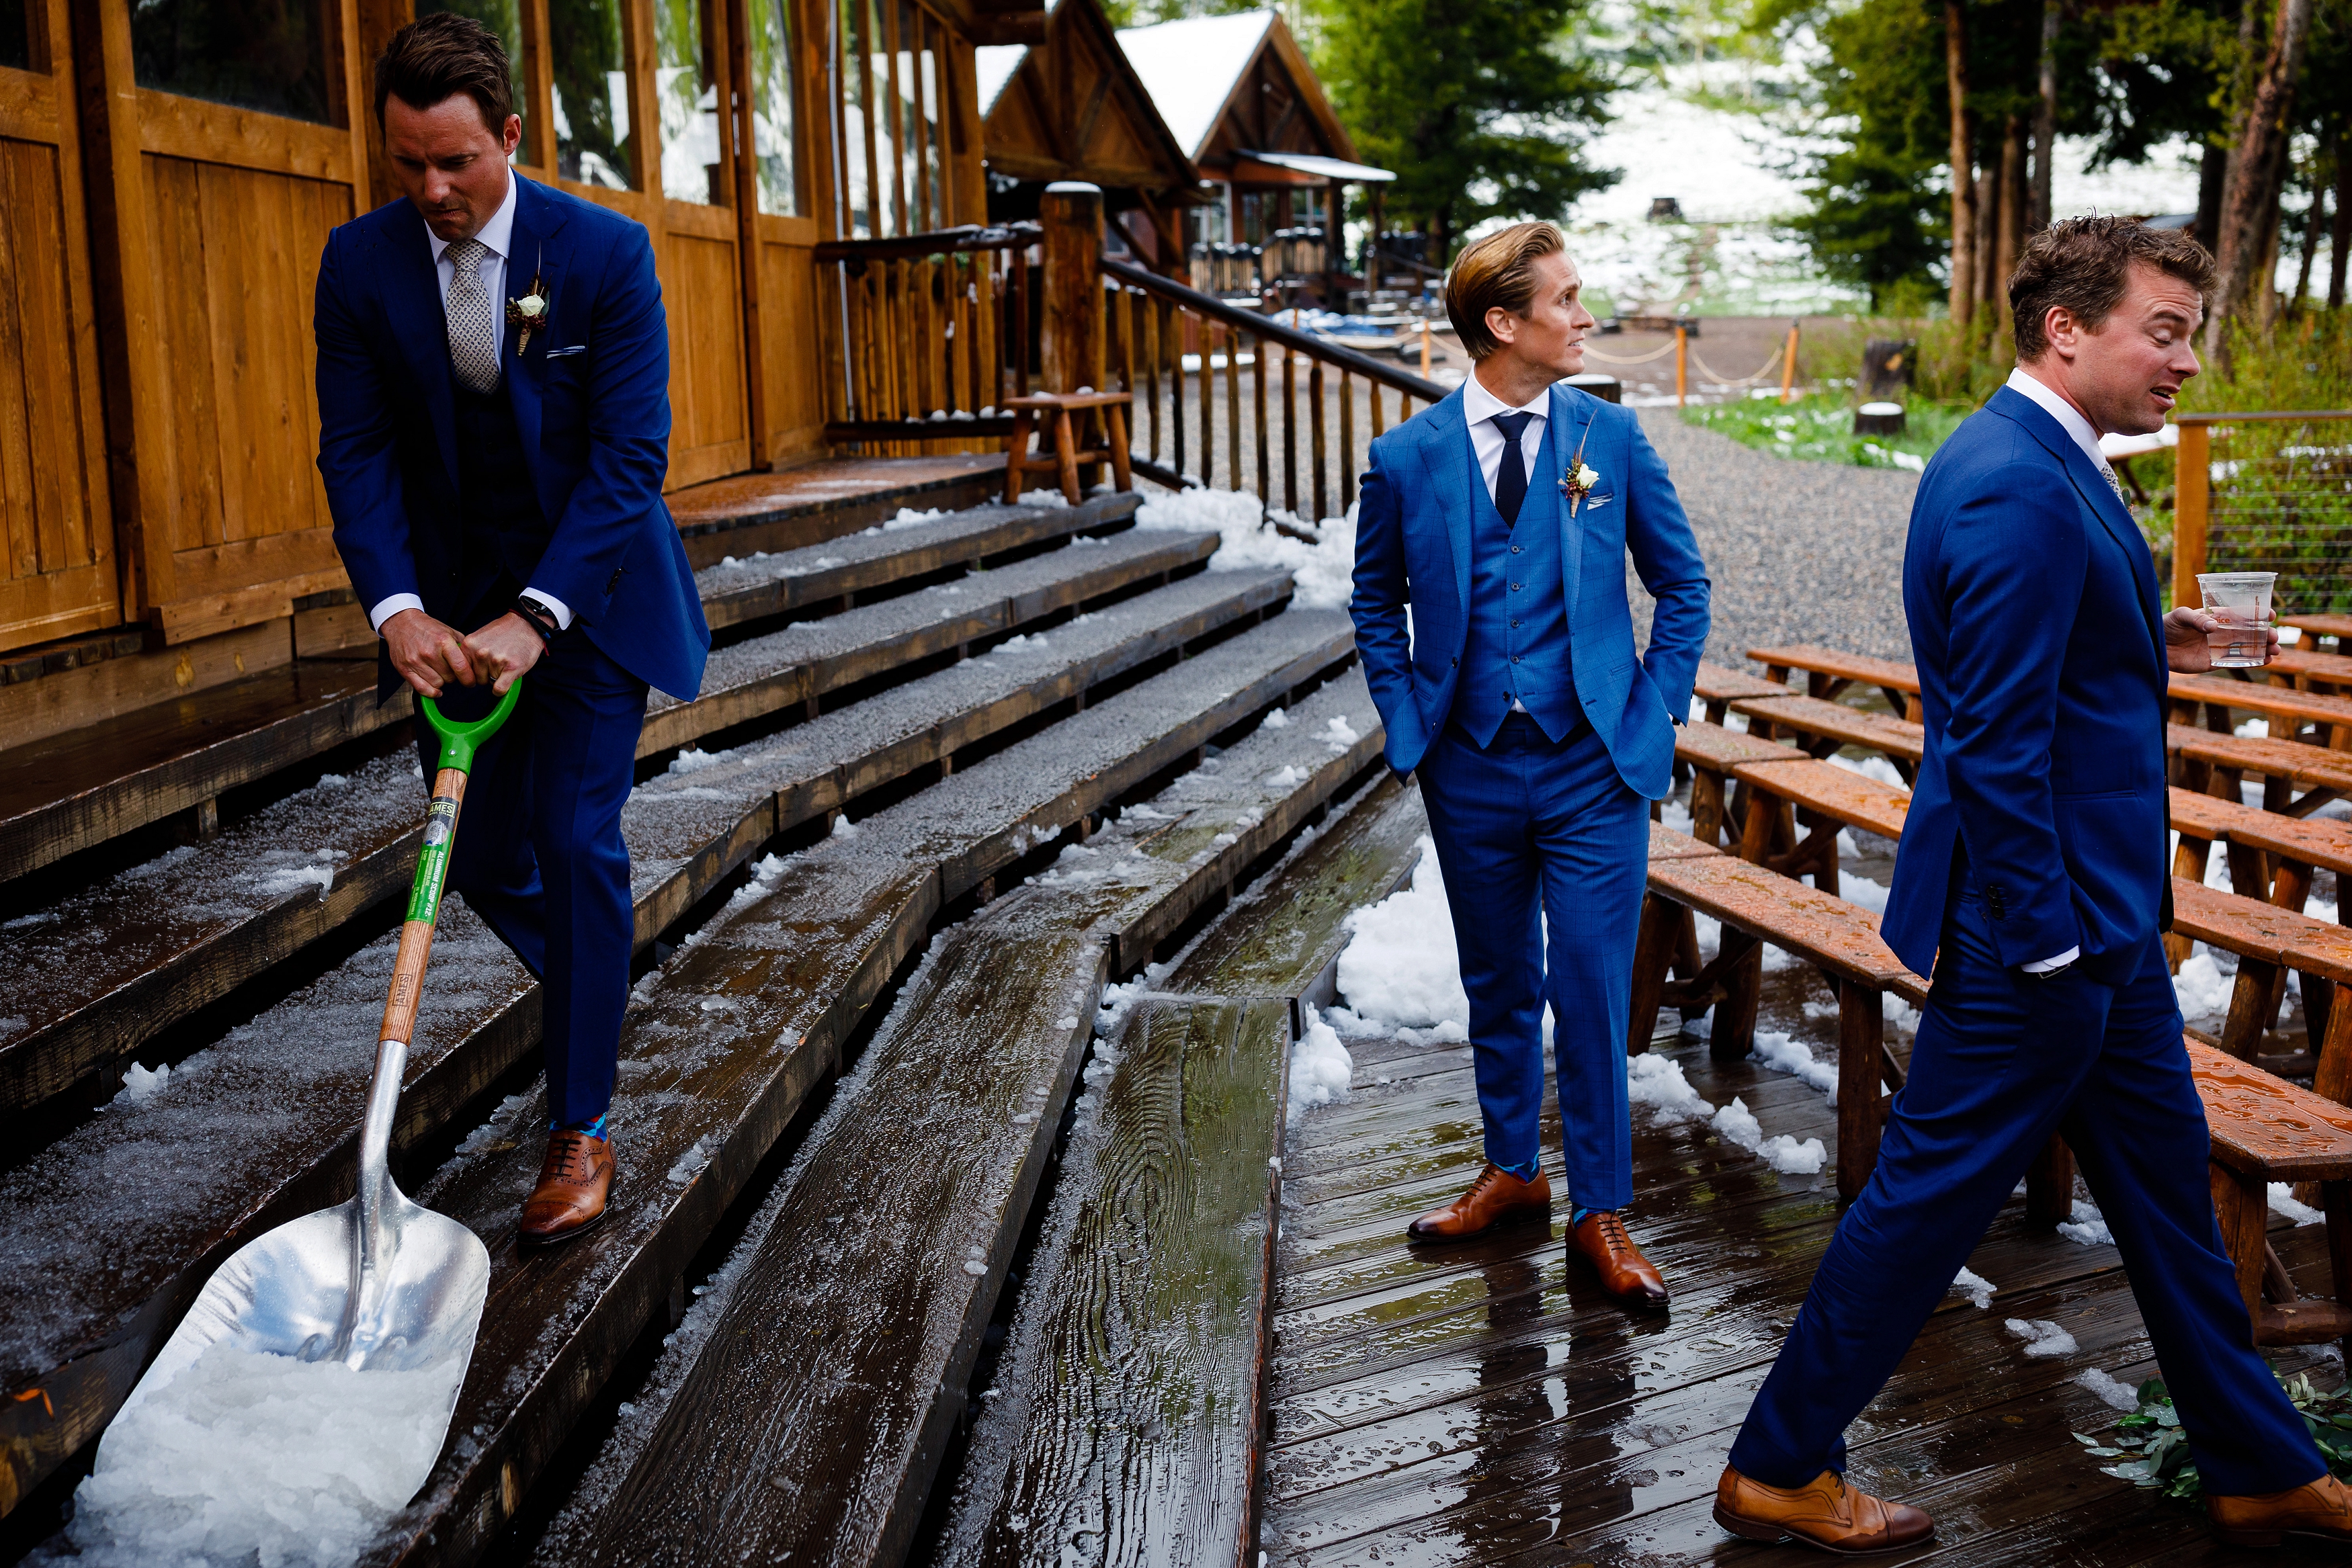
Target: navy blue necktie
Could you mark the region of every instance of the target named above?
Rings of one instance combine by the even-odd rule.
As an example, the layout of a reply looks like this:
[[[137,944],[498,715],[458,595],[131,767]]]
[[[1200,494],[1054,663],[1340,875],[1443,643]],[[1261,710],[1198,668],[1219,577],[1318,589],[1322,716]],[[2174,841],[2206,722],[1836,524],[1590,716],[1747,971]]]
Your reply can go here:
[[[1506,436],[1497,474],[1494,499],[1497,510],[1508,528],[1515,524],[1526,497],[1528,483],[1521,442],[1527,425],[1536,415],[1525,411],[1493,415],[1490,423]]]

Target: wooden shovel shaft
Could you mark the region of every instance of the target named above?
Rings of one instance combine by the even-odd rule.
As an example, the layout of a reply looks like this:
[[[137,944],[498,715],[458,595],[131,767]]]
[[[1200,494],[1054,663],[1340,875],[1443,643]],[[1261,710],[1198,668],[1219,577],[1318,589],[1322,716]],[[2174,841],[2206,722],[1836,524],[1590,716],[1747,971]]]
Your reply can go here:
[[[406,922],[403,927],[379,1039],[409,1043],[412,1038],[446,873],[447,862],[468,774],[461,768],[443,768],[436,773]]]

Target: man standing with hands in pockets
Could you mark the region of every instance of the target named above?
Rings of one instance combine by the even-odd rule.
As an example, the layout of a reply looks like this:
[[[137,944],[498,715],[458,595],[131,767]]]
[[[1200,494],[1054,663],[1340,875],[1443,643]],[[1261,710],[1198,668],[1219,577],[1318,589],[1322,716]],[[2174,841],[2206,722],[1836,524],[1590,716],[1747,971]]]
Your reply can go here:
[[[1898,957],[1934,980],[1903,1090],[1895,1097],[1872,1180],[1843,1218],[1720,1479],[1714,1517],[1734,1534],[1855,1554],[1904,1549],[1933,1533],[1927,1515],[1845,1486],[1843,1431],[1890,1375],[2000,1207],[2053,1131],[2066,1139],[2116,1241],[2223,1541],[2272,1546],[2288,1532],[2352,1542],[2352,1506],[2260,1354],[2213,1216],[2204,1119],[2160,934],[2169,921],[2165,718],[2168,673],[2206,670],[2213,617],[2191,607],[2161,612],[2149,551],[2097,446],[2101,434],[2155,433],[2199,363],[2191,347],[2211,281],[2212,260],[2188,236],[2116,218],[2066,219],[2031,239],[2009,285],[2019,363],[2008,382],[1929,461],[1914,504],[1904,592],[1925,707],[1926,750],[1901,841],[1883,933]]]
[[[495,36],[475,20],[441,12],[396,32],[374,72],[387,162],[406,197],[334,230],[321,259],[315,311],[320,459],[339,552],[383,642],[383,691],[405,685],[468,720],[527,674],[517,711],[478,754],[448,881],[541,981],[551,1134],[541,1176],[519,1220],[521,1245],[548,1245],[580,1234],[606,1215],[615,1165],[607,1125],[635,931],[627,853],[620,831],[649,685],[688,700],[698,691],[710,639],[685,553],[662,498],[669,423],[666,319],[647,231],[633,220],[517,176],[507,163],[520,139],[509,63]],[[428,784],[437,761],[435,737],[420,720],[417,744]]]
[[[1625,1043],[1633,955],[1646,869],[1649,802],[1670,789],[1674,725],[1686,712],[1708,625],[1708,579],[1672,484],[1633,413],[1559,383],[1584,368],[1583,337],[1595,327],[1558,227],[1529,222],[1466,246],[1447,275],[1446,310],[1475,367],[1460,390],[1374,442],[1361,491],[1352,612],[1369,686],[1383,721],[1391,768],[1419,777],[1455,927],[1485,1134],[1486,1166],[1463,1196],[1408,1228],[1414,1242],[1448,1242],[1550,1210],[1538,1137],[1544,1083],[1542,1017],[1550,1003],[1571,1213],[1568,1248],[1621,1303],[1663,1308],[1667,1285],[1629,1237],[1621,1214],[1632,1199]],[[1637,659],[1623,569],[1628,553],[1656,605],[1648,651]]]

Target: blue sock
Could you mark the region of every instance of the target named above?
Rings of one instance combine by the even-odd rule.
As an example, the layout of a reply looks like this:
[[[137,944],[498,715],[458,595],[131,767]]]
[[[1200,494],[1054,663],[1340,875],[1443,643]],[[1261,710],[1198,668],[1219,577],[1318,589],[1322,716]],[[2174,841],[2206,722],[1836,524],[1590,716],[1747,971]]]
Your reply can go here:
[[[606,1124],[609,1115],[608,1112],[601,1114],[591,1122],[572,1124],[567,1127],[551,1122],[551,1132],[574,1131],[600,1140],[608,1137]]]
[[[1515,1166],[1497,1165],[1496,1168],[1522,1181],[1532,1181],[1540,1170],[1540,1156]]]
[[[1596,1212],[1603,1212],[1582,1207],[1572,1207],[1570,1218],[1571,1228],[1579,1226],[1591,1215]]]

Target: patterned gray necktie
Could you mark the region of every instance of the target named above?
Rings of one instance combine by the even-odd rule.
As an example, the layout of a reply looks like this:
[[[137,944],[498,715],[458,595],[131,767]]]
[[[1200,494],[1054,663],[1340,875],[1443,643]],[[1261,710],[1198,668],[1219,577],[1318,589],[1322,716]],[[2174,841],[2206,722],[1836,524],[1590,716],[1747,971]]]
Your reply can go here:
[[[496,386],[499,373],[499,334],[492,301],[478,270],[490,253],[478,239],[468,238],[453,242],[444,251],[454,269],[445,306],[452,368],[458,380],[477,394],[487,394]]]
[[[2102,474],[2119,501],[2129,507],[2119,477],[2112,467],[2102,465]]]

